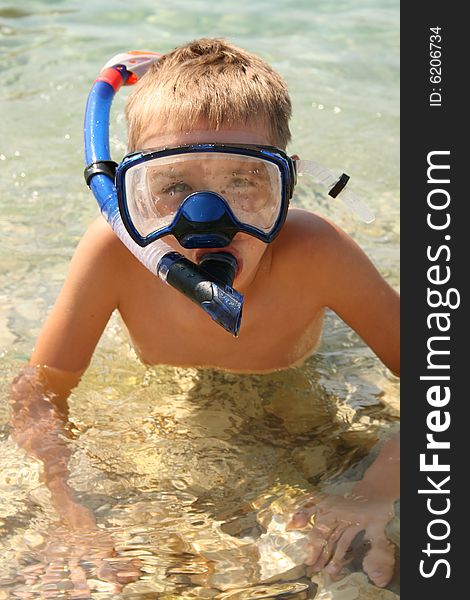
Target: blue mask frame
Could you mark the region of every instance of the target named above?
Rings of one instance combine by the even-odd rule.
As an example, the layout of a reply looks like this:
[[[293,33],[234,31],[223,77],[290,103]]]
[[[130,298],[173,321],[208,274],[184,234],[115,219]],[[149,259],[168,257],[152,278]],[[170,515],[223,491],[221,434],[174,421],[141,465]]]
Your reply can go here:
[[[143,247],[164,236],[173,234],[185,248],[204,247],[222,247],[227,246],[237,232],[243,232],[255,237],[268,244],[272,242],[279,233],[286,218],[290,200],[296,183],[296,173],[295,162],[282,150],[273,146],[251,144],[213,143],[202,143],[133,152],[125,156],[117,169],[115,177],[119,209],[123,223],[130,236],[139,246]],[[281,175],[281,205],[279,214],[271,230],[267,233],[255,227],[239,221],[235,216],[222,196],[209,191],[192,193],[181,205],[170,224],[144,237],[136,229],[131,218],[127,203],[125,182],[126,172],[137,164],[158,158],[198,152],[211,152],[235,154],[263,159],[276,165]],[[212,223],[217,223],[212,233],[201,234],[201,223],[191,219],[191,211],[185,205],[192,195],[193,200],[205,204],[208,226],[212,228]]]

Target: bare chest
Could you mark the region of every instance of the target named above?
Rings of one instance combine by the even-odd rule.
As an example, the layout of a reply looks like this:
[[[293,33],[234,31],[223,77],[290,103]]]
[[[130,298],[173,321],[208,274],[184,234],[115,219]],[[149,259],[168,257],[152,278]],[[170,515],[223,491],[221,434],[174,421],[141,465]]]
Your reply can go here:
[[[149,280],[146,285],[132,286],[136,293],[130,288],[120,307],[120,312],[137,354],[146,364],[165,364],[181,366],[197,366],[214,367],[243,372],[260,372],[286,368],[298,363],[313,352],[319,342],[323,320],[323,310],[315,307],[313,299],[306,302],[299,298],[297,302],[286,294],[267,290],[262,294],[246,297],[239,337],[235,338],[215,323],[198,307],[179,293],[158,281]]]

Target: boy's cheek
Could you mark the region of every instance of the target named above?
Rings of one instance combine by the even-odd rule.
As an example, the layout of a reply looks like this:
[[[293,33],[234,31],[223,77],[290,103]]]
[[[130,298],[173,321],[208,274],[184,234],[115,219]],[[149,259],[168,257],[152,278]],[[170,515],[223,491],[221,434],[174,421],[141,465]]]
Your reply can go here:
[[[254,237],[244,233],[238,233],[234,238],[233,245],[237,250],[242,260],[242,269],[241,271],[235,280],[234,284],[237,285],[243,284],[248,277],[249,280],[258,267],[269,245]]]
[[[245,261],[251,263],[258,264],[262,258],[267,249],[268,246],[269,245],[247,234],[236,234],[244,237],[245,238],[240,240],[240,251]]]
[[[256,238],[246,233],[239,232],[235,235],[233,239],[232,244],[237,250],[244,253],[246,258],[252,257],[253,258],[261,258],[267,248],[267,244]]]

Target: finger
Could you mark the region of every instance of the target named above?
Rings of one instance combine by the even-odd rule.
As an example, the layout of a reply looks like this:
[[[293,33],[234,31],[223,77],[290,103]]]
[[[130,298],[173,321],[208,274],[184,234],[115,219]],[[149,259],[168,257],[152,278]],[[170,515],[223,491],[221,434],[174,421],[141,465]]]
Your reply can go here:
[[[19,573],[23,578],[25,586],[29,589],[27,590],[33,590],[34,586],[39,582],[41,577],[44,572],[46,566],[45,563],[38,563],[36,564],[27,566],[22,569]],[[30,600],[34,598],[35,594],[33,591],[29,591],[27,592],[23,592],[24,596],[23,595],[24,600]]]
[[[36,574],[44,571],[46,564],[43,562],[39,562],[34,564],[23,567],[22,571],[20,572],[26,575],[32,574]]]
[[[395,546],[388,540],[384,534],[379,535],[371,538],[371,547],[363,561],[363,570],[369,577],[373,583],[379,587],[383,587],[387,585],[393,576],[395,561]]]
[[[344,527],[337,526],[332,532],[313,566],[313,571],[318,572],[324,568],[331,558],[337,542],[340,537],[344,531]]]
[[[73,590],[70,591],[70,598],[80,599],[84,598],[88,598],[91,592],[87,582],[87,579],[85,571],[79,564],[77,559],[73,559],[70,563],[70,579],[73,584]]]
[[[46,566],[44,562],[34,564],[25,567],[18,573],[23,576],[26,585],[30,586],[31,585],[38,581],[39,577],[45,572]]]
[[[307,565],[315,565],[324,552],[330,538],[334,533],[336,529],[336,525],[330,525],[327,523],[319,523],[314,525],[309,533],[309,538],[310,544],[309,551],[309,555],[305,563]]]
[[[315,493],[313,494],[309,494],[303,502],[300,502],[297,508],[293,513],[290,520],[286,526],[286,530],[297,528],[302,528],[308,525],[311,518],[315,513],[318,505],[324,497],[325,494]]]
[[[97,562],[97,577],[105,581],[115,583],[117,580],[117,571],[119,568],[116,563],[116,558],[112,557],[107,557]]]
[[[288,531],[292,529],[302,528],[306,527],[309,523],[310,516],[307,512],[297,511],[291,517],[289,521],[286,525],[285,530]]]
[[[143,565],[142,559],[136,558],[138,557],[129,559],[123,555],[122,560],[122,564],[118,570],[117,574],[120,578],[123,577],[137,579],[143,573],[141,569]]]
[[[124,584],[138,579],[142,573],[139,569],[143,562],[139,559],[135,560],[130,560],[125,557],[108,557],[101,561],[97,571],[97,576],[105,581]]]
[[[121,570],[117,572],[118,581],[122,584],[126,584],[132,582],[137,581],[142,574],[142,571],[137,569],[131,565],[128,565]]]
[[[53,560],[48,564],[47,564],[43,574],[41,580],[43,584],[47,584],[50,589],[51,584],[57,584],[62,580],[66,579],[66,573],[67,569],[63,561]]]
[[[352,557],[346,556],[349,550],[352,542],[357,534],[362,530],[360,526],[350,526],[345,529],[340,536],[333,556],[330,562],[325,569],[329,574],[333,576],[337,575],[346,564],[350,561]]]

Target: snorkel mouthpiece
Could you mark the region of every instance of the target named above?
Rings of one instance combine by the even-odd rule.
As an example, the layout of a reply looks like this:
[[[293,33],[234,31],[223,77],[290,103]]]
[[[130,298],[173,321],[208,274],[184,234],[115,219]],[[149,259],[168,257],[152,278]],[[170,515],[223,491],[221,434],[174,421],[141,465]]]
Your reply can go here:
[[[199,306],[214,320],[237,338],[241,321],[243,301],[243,296],[238,292],[230,287],[236,272],[236,259],[228,253],[216,253],[203,256],[199,267],[178,253],[174,252],[165,255],[160,261],[158,275],[170,285],[182,293]]]
[[[209,253],[202,256],[199,265],[211,276],[211,280],[218,281],[223,284],[231,287],[235,278],[238,264],[236,259],[232,254],[225,252],[218,252],[214,253]]]

